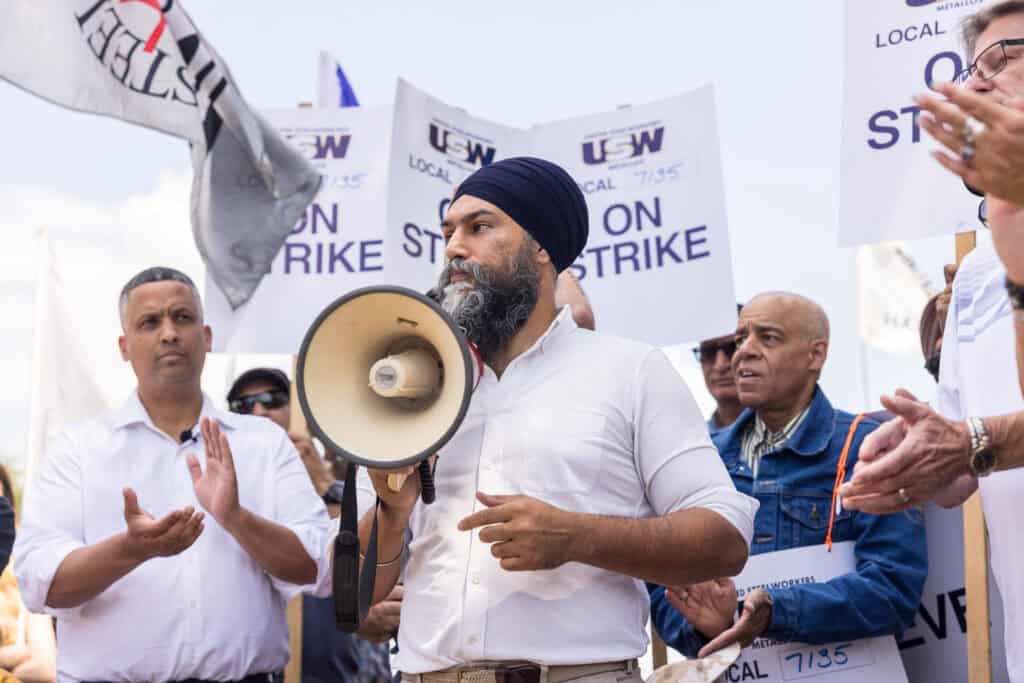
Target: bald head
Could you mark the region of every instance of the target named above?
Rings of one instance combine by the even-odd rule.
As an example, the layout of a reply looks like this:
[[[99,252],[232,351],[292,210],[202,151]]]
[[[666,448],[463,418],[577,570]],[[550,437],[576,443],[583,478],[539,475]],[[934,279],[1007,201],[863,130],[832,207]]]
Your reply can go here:
[[[813,395],[827,355],[829,334],[828,317],[820,306],[804,296],[787,292],[767,292],[754,297],[741,311],[736,332],[737,349],[731,362],[740,401],[745,406],[754,408],[771,428],[776,429],[805,406]]]
[[[792,323],[792,329],[801,333],[807,341],[823,340],[827,342],[830,336],[830,327],[827,315],[822,307],[808,298],[798,294],[789,292],[767,292],[755,296],[747,306],[754,305],[761,309],[772,311],[773,316],[783,318]]]

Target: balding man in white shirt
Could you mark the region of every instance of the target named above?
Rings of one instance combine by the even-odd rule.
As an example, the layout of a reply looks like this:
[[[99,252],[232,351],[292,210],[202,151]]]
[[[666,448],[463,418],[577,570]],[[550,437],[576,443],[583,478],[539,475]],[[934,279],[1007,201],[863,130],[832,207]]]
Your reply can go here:
[[[563,169],[542,160],[518,158],[500,161],[479,171],[460,185],[443,224],[448,265],[440,280],[441,303],[479,349],[487,366],[460,429],[438,455],[435,504],[418,506],[419,482],[413,475],[398,493],[388,490],[386,472],[369,472],[380,499],[376,599],[384,597],[397,579],[409,538],[397,666],[406,679],[434,683],[459,681],[640,681],[635,661],[646,649],[647,594],[642,581],[685,584],[738,573],[746,561],[757,502],[736,492],[710,440],[696,404],[663,352],[647,345],[579,329],[568,308],[555,309],[555,281],[582,250],[587,234],[586,204],[577,186]],[[360,522],[361,545],[366,549],[373,520],[371,513]]]
[[[138,377],[138,389],[118,411],[64,430],[51,449],[29,491],[15,551],[15,571],[26,607],[57,617],[58,680],[133,683],[164,681],[223,681],[268,682],[289,660],[285,603],[303,587],[324,578],[322,558],[329,524],[327,515],[286,432],[268,420],[218,411],[201,392],[199,378],[211,340],[195,286],[187,276],[171,268],[150,268],[131,279],[122,292],[120,349]]]

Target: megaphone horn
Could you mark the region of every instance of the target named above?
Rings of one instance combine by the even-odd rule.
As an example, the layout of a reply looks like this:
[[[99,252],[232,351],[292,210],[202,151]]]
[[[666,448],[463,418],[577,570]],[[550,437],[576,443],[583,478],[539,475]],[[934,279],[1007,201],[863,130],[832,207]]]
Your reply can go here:
[[[298,357],[296,376],[298,400],[313,433],[330,449],[352,462],[374,469],[396,469],[420,463],[436,453],[453,436],[466,415],[471,395],[482,369],[482,361],[461,330],[436,302],[412,290],[393,285],[361,288],[339,298],[323,310],[306,333]],[[393,475],[389,477],[389,488],[400,489],[402,484]]]

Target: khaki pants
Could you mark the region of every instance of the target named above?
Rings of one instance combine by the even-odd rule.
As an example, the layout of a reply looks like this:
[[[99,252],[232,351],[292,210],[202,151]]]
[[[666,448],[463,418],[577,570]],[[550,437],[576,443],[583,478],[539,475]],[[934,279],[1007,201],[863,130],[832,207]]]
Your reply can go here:
[[[541,668],[539,683],[629,683],[643,683],[636,660],[625,662],[570,666],[554,666]],[[499,662],[482,662],[472,665],[456,667],[442,671],[418,675],[402,673],[402,683],[496,683],[493,667],[503,664]]]

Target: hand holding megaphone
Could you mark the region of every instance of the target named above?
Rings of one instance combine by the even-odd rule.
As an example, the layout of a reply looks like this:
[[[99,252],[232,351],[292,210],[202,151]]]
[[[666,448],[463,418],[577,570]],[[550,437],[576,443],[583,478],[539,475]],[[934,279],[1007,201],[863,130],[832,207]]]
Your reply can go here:
[[[379,469],[365,468],[369,476],[380,500],[383,505],[400,511],[410,511],[415,505],[420,495],[420,479],[415,474],[417,466],[411,465],[397,469]]]

